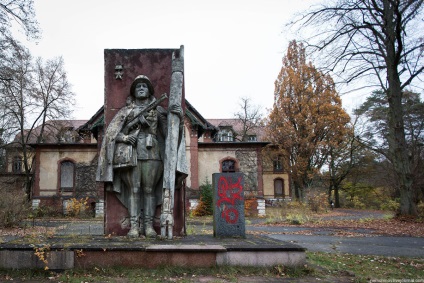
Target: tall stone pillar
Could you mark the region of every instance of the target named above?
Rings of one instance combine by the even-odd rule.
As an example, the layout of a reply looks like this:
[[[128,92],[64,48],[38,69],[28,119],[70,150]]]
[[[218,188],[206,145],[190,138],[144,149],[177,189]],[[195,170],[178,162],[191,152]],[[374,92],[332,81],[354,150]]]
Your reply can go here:
[[[244,179],[242,173],[215,173],[212,177],[212,186],[214,191],[213,196],[213,232],[215,237],[239,237],[246,238],[245,229],[244,196]]]

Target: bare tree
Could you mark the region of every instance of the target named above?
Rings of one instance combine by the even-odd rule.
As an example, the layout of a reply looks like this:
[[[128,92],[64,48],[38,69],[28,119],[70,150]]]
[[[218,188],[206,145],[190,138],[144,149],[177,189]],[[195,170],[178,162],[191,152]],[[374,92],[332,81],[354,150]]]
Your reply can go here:
[[[25,33],[28,39],[39,39],[41,32],[38,23],[35,18],[35,12],[34,7],[33,0],[9,0],[5,1],[0,1],[0,36],[10,35],[10,28],[13,22],[17,22]]]
[[[370,79],[384,91],[389,103],[387,140],[389,148],[389,158],[399,179],[401,199],[400,214],[405,215],[416,215],[417,211],[414,199],[413,180],[409,155],[405,139],[404,120],[402,102],[403,91],[422,75],[424,68],[423,60],[424,40],[422,36],[423,24],[422,18],[423,0],[334,0],[327,4],[307,12],[292,25],[302,28],[317,28],[316,32],[305,40],[309,49],[313,51],[319,51],[320,56],[325,59],[327,69],[336,72],[344,82],[349,83],[355,80],[366,77]]]
[[[27,112],[31,112],[35,107],[33,97],[26,95],[33,90],[33,81],[32,77],[33,71],[31,62],[32,58],[29,50],[11,38],[8,39],[8,50],[3,51],[6,55],[1,63],[0,76],[8,79],[0,80],[0,103],[1,115],[6,127],[9,126],[8,131],[8,139],[16,135],[15,143],[19,145],[22,154],[25,177],[25,191],[30,198],[31,178],[30,149],[29,150],[25,136],[25,130],[27,125],[25,119]],[[11,147],[10,143],[8,146]]]
[[[45,127],[47,120],[54,120],[69,117],[72,111],[71,106],[75,105],[74,94],[71,90],[71,86],[67,79],[67,74],[64,68],[64,62],[62,57],[59,57],[49,60],[44,63],[41,58],[37,58],[35,65],[36,84],[34,93],[38,106],[36,121],[40,123],[41,129],[37,135],[37,142],[42,142]]]
[[[9,38],[8,50],[4,50],[5,58],[0,64],[0,77],[5,77],[9,79],[0,81],[0,115],[3,129],[7,129],[7,133],[3,133],[4,142],[10,146],[14,144],[20,151],[22,155],[23,167],[25,175],[25,191],[29,199],[31,195],[32,153],[29,143],[34,142],[42,142],[43,138],[44,128],[48,119],[54,119],[65,118],[69,116],[71,112],[71,108],[74,103],[74,94],[71,92],[64,68],[63,59],[59,58],[49,60],[44,64],[42,60],[38,58],[35,63],[29,51],[17,41]]]
[[[241,141],[248,141],[249,135],[256,132],[257,129],[262,126],[262,122],[263,118],[260,108],[260,106],[253,104],[250,98],[246,97],[241,97],[239,105],[241,110],[235,113],[234,116],[241,124],[241,130],[236,133],[236,139],[239,139]]]
[[[13,37],[11,34],[11,28],[13,23],[16,22],[21,28],[21,29],[26,35],[28,39],[35,40],[39,39],[41,35],[41,31],[35,17],[34,5],[32,0],[10,0],[6,1],[0,1],[0,67],[3,61],[7,60],[11,49],[10,45],[14,43]],[[7,72],[1,72],[0,76],[0,80],[10,80],[11,78],[6,76]]]

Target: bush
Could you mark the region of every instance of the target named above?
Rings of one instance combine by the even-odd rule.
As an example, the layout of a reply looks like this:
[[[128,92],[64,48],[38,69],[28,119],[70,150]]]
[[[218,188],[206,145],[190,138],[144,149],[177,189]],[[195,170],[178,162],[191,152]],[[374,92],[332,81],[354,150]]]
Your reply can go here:
[[[291,224],[296,225],[300,225],[305,223],[306,222],[310,221],[310,219],[307,215],[303,214],[295,214],[289,213],[286,218],[286,221]]]
[[[194,210],[192,211],[192,215],[195,216],[201,216],[212,215],[213,213],[213,199],[212,184],[206,179],[205,183],[200,186],[200,199],[198,204]]]
[[[56,195],[51,197],[46,201],[40,201],[39,206],[33,209],[30,215],[31,218],[40,218],[47,217],[45,218],[58,217],[63,217],[63,214],[62,199],[60,196]]]
[[[40,205],[39,207],[34,210],[32,214],[34,218],[35,217],[58,217],[63,216],[62,213],[62,209],[58,208],[57,206],[51,205]]]
[[[201,197],[197,205],[192,212],[192,216],[203,216],[212,215],[207,211],[209,211],[207,206],[205,202],[203,201],[202,197]]]
[[[344,184],[343,189],[340,193],[340,203],[342,207],[360,209],[371,209],[382,210],[397,211],[399,207],[398,200],[393,197],[393,193],[390,188],[382,187],[373,187],[369,185],[359,183],[355,184],[348,182]]]
[[[244,213],[245,211],[245,216],[258,216],[258,211],[257,206],[258,208],[257,198],[253,197],[248,197],[250,198],[245,198],[245,206]]]
[[[7,191],[3,191],[3,195],[0,199],[0,227],[10,227],[17,226],[22,223],[22,221],[28,217],[31,208],[25,193],[17,191],[11,191],[5,190]]]
[[[394,212],[397,212],[399,210],[400,206],[400,204],[398,200],[392,200],[390,199],[380,205],[380,209],[383,210]]]
[[[352,201],[353,205],[354,208],[357,209],[363,209],[367,208],[366,204],[363,203],[359,196],[354,196]]]
[[[68,202],[66,206],[66,215],[71,217],[84,216],[88,216],[89,212],[88,199],[88,197],[79,199],[73,198],[71,198]]]
[[[329,206],[328,197],[326,193],[324,192],[314,191],[312,191],[307,194],[309,208],[310,208],[312,212],[318,213],[322,212],[326,212]]]
[[[287,202],[281,202],[278,207],[271,207],[267,208],[267,218],[266,223],[270,224],[273,223],[282,223],[287,222],[291,224],[301,224],[311,220],[312,213],[309,206],[307,204],[297,201],[291,201]]]

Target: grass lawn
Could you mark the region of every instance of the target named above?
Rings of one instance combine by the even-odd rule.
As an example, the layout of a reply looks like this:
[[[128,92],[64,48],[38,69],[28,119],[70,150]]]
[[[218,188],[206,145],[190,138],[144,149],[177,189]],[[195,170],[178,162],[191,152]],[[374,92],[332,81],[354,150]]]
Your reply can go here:
[[[315,252],[317,253],[307,252],[307,258],[308,266],[312,269],[314,274],[318,277],[326,278],[328,276],[333,275],[347,277],[351,277],[356,282],[424,282],[424,258],[411,258],[389,257],[366,255],[357,255],[334,253],[329,253]],[[423,281],[416,281],[420,279]]]
[[[390,282],[422,282],[418,279],[424,280],[424,259],[357,255],[343,254],[315,253],[307,252],[307,265],[300,268],[288,268],[281,266],[277,266],[265,268],[227,267],[198,268],[194,269],[177,267],[166,267],[153,269],[131,268],[113,268],[109,269],[97,268],[86,270],[71,270],[60,272],[37,270],[27,270],[23,271],[13,270],[0,270],[0,281],[29,282],[123,282],[267,282]]]

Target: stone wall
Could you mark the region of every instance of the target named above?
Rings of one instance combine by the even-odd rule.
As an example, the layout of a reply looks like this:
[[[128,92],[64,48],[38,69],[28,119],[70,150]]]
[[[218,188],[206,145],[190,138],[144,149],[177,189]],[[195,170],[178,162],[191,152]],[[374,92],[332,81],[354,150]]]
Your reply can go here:
[[[257,156],[255,151],[238,150],[235,152],[236,158],[239,162],[240,166],[240,171],[244,176],[244,189],[245,195],[257,196],[258,182],[258,175]]]
[[[75,182],[75,198],[93,197],[97,198],[98,194],[96,188],[96,182],[95,178],[96,174],[97,164],[76,163]]]

